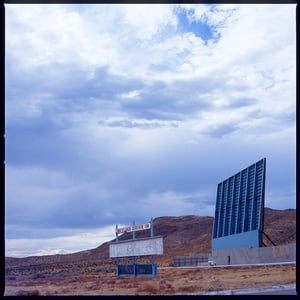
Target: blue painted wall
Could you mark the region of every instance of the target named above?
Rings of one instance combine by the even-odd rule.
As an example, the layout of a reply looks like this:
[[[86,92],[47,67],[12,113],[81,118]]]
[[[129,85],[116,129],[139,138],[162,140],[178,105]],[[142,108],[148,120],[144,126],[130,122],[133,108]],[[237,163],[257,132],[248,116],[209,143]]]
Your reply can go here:
[[[228,236],[212,239],[212,250],[220,250],[234,248],[241,248],[250,247],[255,248],[260,247],[260,234],[259,230],[252,230],[254,231],[250,231]]]

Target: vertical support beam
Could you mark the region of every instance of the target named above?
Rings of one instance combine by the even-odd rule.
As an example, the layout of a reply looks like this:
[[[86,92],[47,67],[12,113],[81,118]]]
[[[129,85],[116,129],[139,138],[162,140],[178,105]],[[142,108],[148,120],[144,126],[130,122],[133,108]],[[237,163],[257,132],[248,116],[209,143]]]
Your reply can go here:
[[[218,214],[219,214],[218,209],[219,198],[218,194],[219,190],[219,184],[217,187],[217,194],[216,199],[215,212],[213,224],[212,236],[213,240],[215,238],[217,238],[217,230]]]
[[[119,258],[117,258],[116,261],[116,274],[118,278],[119,276]]]
[[[249,167],[247,168],[246,183],[245,192],[245,196],[243,200],[244,201],[243,208],[243,215],[242,213],[243,218],[241,226],[242,230],[241,232],[244,232],[245,228],[245,223],[247,211],[246,210],[246,205],[248,194],[249,174]]]
[[[221,227],[222,231],[221,236],[223,237],[225,235],[226,219],[226,213],[229,189],[229,179],[228,179],[224,181],[223,187],[224,195],[222,199],[223,200],[222,203],[222,223]]]
[[[133,260],[133,276],[136,277],[137,277],[137,271],[136,262],[136,258],[134,255]]]
[[[232,187],[231,202],[231,212],[229,222],[229,228],[228,235],[231,235],[233,230],[232,227],[233,229],[234,223],[233,216],[235,215],[234,208],[235,207],[234,204],[235,187],[235,182],[236,176],[234,176],[233,179]]]
[[[155,265],[154,256],[152,255],[151,259],[152,275],[153,277],[157,275],[156,272]],[[150,237],[153,237],[154,235],[154,229],[153,218],[151,218],[150,223]]]
[[[151,218],[150,223],[150,236],[153,237],[154,235],[153,220],[153,218]]]
[[[216,236],[217,238],[221,236],[219,233],[220,229],[221,215],[221,201],[223,197],[223,182],[217,187],[219,188],[220,186],[220,192],[221,196],[219,198],[218,213],[217,229],[217,236]]]
[[[117,243],[118,241],[118,224],[116,224],[116,230],[115,228],[116,238]]]
[[[237,206],[237,215],[235,227],[236,227],[235,234],[241,232],[240,230],[240,226],[241,210],[241,198],[242,182],[242,172],[240,172],[239,183],[238,193]]]
[[[154,260],[154,256],[152,255],[151,261],[152,267],[152,275],[153,277],[156,276],[155,264]]]
[[[116,274],[118,278],[119,276],[119,258],[117,258],[116,261]],[[115,232],[116,236],[116,242],[120,241],[118,239],[118,224],[116,224]]]
[[[255,226],[256,213],[257,197],[256,198],[257,181],[258,177],[257,172],[257,162],[255,165],[253,184],[253,188],[252,195],[253,195],[252,200],[252,206],[251,213],[252,213],[251,217],[250,230],[254,230],[256,229]]]
[[[263,169],[262,179],[262,183],[260,196],[261,198],[260,207],[260,211],[259,218],[260,222],[259,226],[260,230],[260,234],[259,239],[260,247],[262,246],[262,242],[263,238],[262,232],[264,232],[264,215],[265,197],[265,186],[266,168],[266,158],[264,158],[263,160],[263,164],[262,171]]]
[[[247,168],[247,181],[246,192],[245,203],[244,210],[245,208],[243,231],[245,232],[251,230],[250,228],[249,230],[249,220],[251,212],[250,208],[251,206],[251,192],[252,192],[250,188],[251,188],[251,174],[253,167],[251,166]]]
[[[136,233],[134,230],[132,233],[133,241],[136,237]],[[133,222],[133,227],[135,224],[135,219]]]

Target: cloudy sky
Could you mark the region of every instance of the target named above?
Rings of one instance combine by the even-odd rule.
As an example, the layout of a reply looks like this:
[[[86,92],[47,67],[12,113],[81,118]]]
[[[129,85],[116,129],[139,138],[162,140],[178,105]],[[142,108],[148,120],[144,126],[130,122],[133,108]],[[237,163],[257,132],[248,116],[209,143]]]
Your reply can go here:
[[[168,5],[99,4],[95,5],[6,5],[6,41],[5,72],[6,80],[5,121],[5,252],[7,256],[22,256],[73,252],[94,248],[114,237],[115,224],[131,225],[134,219],[136,224],[147,223],[151,217],[188,215],[214,216],[217,184],[266,156],[267,164],[265,206],[275,209],[296,208],[296,111],[296,5],[228,5]]]

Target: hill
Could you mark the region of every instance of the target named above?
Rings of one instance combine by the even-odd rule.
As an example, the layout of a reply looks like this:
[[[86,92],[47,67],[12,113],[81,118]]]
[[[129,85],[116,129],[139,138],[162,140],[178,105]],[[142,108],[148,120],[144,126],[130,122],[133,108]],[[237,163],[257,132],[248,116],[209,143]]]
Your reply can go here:
[[[201,253],[211,253],[211,244],[213,221],[213,217],[189,215],[183,216],[165,216],[154,219],[154,235],[164,237],[164,254],[155,258],[156,263],[160,266],[167,266],[172,264],[174,256]],[[22,258],[17,258],[5,257],[5,264],[6,273],[13,273],[22,271],[26,272],[29,266],[38,266],[47,265],[47,269],[51,264],[54,270],[58,268],[66,270],[71,266],[74,272],[78,272],[83,268],[87,271],[99,265],[107,266],[113,266],[113,262],[109,257],[109,241],[96,248],[69,254],[38,256],[34,256]],[[265,208],[264,225],[264,231],[276,245],[281,245],[296,242],[296,209],[278,210],[269,208]],[[149,230],[136,232],[136,238],[149,236]],[[131,239],[131,233],[126,233],[120,236],[120,240]],[[273,245],[264,237],[264,243],[268,246]],[[54,266],[55,264],[61,267]]]

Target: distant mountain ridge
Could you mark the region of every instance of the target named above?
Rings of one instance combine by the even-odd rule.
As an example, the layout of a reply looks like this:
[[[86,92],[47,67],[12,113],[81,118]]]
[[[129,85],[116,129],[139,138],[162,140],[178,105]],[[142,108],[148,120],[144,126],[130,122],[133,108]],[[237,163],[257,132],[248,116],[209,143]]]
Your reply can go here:
[[[169,265],[173,262],[174,256],[185,255],[189,255],[199,253],[211,253],[211,245],[213,221],[213,217],[206,216],[187,215],[183,216],[163,216],[154,219],[154,236],[163,236],[164,240],[164,254],[155,257],[155,259],[158,265]],[[69,254],[62,254],[39,256],[31,256],[23,258],[19,258],[5,257],[5,267],[18,267],[47,264],[68,263],[103,260],[109,259],[109,244],[112,240],[102,244],[96,248]],[[296,242],[296,209],[277,210],[269,208],[265,208],[264,221],[264,231],[272,240],[277,245],[283,245]],[[149,230],[136,232],[136,238],[149,236]],[[120,240],[132,239],[132,233],[125,233],[120,236]],[[270,242],[264,239],[264,243],[268,246],[271,246]]]

